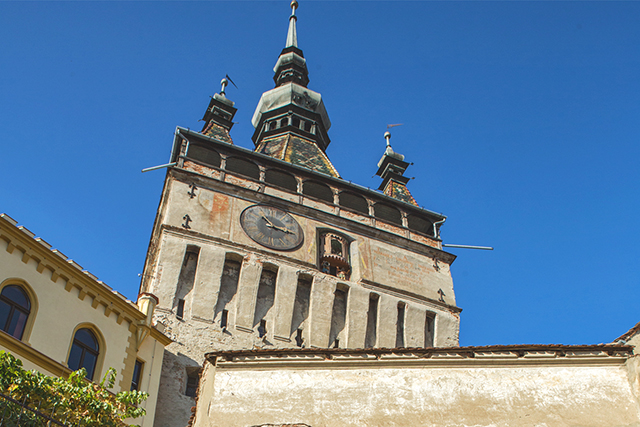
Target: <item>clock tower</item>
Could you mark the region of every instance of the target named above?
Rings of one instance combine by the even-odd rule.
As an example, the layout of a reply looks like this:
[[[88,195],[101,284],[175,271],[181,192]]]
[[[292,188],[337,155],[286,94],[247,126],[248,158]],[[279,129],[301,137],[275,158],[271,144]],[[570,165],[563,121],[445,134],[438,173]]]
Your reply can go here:
[[[378,192],[342,180],[326,154],[331,123],[320,94],[307,88],[309,80],[305,57],[297,42],[297,1],[293,1],[285,46],[274,67],[275,87],[263,94],[252,118],[254,151],[234,145],[230,134],[236,109],[225,93],[227,79],[222,80],[222,90],[213,96],[203,118],[205,124],[201,133],[178,127],[146,259],[140,292],[151,292],[160,299],[154,315],[174,342],[165,349],[156,417],[156,427],[182,427],[189,421],[204,355],[210,351],[284,347],[351,348],[441,347],[458,345],[459,309],[456,305],[449,266],[456,257],[442,250],[440,228],[446,217],[418,206],[406,186],[408,179],[402,176],[409,163],[391,148],[389,140],[376,172],[384,179]]]

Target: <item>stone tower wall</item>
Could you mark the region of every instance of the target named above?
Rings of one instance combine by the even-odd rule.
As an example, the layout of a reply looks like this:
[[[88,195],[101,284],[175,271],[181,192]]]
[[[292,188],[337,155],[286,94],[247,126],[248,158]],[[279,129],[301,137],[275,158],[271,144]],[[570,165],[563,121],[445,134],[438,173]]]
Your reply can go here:
[[[338,347],[343,348],[453,346],[458,344],[459,310],[456,305],[449,267],[454,257],[440,249],[439,240],[370,215],[343,208],[336,203],[303,194],[299,191],[309,177],[301,170],[289,170],[299,184],[297,192],[264,182],[265,171],[273,167],[267,159],[257,158],[261,173],[259,179],[196,161],[185,155],[179,167],[169,171],[155,225],[141,289],[158,295],[160,302],[156,309],[156,320],[165,325],[165,332],[175,341],[166,350],[156,421],[158,427],[184,425],[189,417],[193,399],[187,396],[207,352],[219,350],[283,347]],[[245,209],[256,204],[275,206],[290,213],[303,229],[304,240],[300,247],[291,251],[272,250],[258,244],[245,233],[238,218]],[[348,240],[349,277],[322,272],[319,263],[322,240],[319,236],[328,231]],[[336,196],[345,190],[335,185],[337,181],[325,183]],[[238,149],[228,145],[217,147],[224,161],[226,152]],[[313,174],[314,181],[322,182],[323,177]],[[287,170],[281,161],[276,167]]]

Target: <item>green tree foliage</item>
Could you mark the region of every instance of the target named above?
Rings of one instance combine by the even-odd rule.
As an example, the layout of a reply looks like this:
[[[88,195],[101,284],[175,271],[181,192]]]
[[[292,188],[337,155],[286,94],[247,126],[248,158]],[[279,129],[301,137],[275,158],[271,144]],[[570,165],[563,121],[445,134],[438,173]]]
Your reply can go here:
[[[22,368],[22,362],[7,352],[0,350],[0,392],[37,411],[67,425],[87,427],[125,427],[124,419],[129,418],[133,419],[145,415],[145,410],[136,406],[148,398],[148,393],[136,391],[126,391],[114,394],[107,390],[115,385],[116,369],[110,368],[99,385],[86,380],[86,372],[83,368],[74,372],[67,378],[50,377],[36,371],[27,371]],[[8,427],[18,426],[18,420],[20,416],[20,427],[30,427],[47,426],[46,420],[31,411],[22,410],[20,405],[0,398],[0,419],[4,416],[2,425]]]

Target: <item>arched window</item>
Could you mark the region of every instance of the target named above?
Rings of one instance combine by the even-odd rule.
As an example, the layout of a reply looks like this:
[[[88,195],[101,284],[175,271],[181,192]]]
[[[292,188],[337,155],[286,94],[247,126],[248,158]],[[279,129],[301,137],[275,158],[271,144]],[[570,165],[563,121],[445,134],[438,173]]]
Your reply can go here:
[[[216,167],[219,167],[221,163],[221,158],[219,154],[215,150],[197,145],[190,145],[187,153],[187,157],[191,158]]]
[[[81,368],[85,368],[87,372],[86,378],[92,380],[94,376],[96,366],[98,361],[99,351],[99,344],[96,336],[89,328],[81,328],[76,331],[69,356],[68,363],[69,368],[75,371]]]
[[[303,194],[317,198],[328,202],[333,204],[333,193],[330,187],[324,184],[318,182],[312,181],[304,181],[303,186]]]
[[[259,167],[254,163],[250,161],[237,157],[229,157],[226,162],[226,171],[233,172],[253,178],[257,180],[259,179],[260,175]]]
[[[349,192],[341,192],[339,196],[339,202],[340,206],[355,210],[364,214],[368,215],[369,213],[367,200],[363,197]]]
[[[408,215],[408,228],[412,230],[416,231],[432,236],[434,235],[433,230],[433,223],[426,219],[415,215]]]
[[[5,332],[20,340],[22,339],[25,328],[31,309],[31,303],[26,293],[21,286],[14,285],[9,285],[4,287],[0,293],[0,327]]]
[[[374,213],[375,217],[395,224],[402,225],[402,217],[400,211],[394,207],[380,203],[376,203],[374,206]]]
[[[272,169],[266,170],[265,178],[265,182],[269,184],[275,185],[289,190],[293,192],[297,192],[297,182],[294,176],[285,172]]]

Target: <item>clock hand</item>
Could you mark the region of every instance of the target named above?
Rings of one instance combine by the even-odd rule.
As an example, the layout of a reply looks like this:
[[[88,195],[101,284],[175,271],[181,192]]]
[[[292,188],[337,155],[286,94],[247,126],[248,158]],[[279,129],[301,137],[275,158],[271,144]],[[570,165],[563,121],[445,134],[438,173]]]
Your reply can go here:
[[[272,228],[278,231],[280,231],[286,234],[294,234],[294,233],[286,228],[279,227],[273,224],[267,217],[263,215],[262,218],[265,219],[267,227]]]
[[[267,227],[269,227],[286,234],[294,234],[294,233],[286,228],[275,226],[277,225],[267,224]]]
[[[270,227],[275,228],[274,224],[264,215],[262,215],[262,217],[266,222],[268,227]]]

